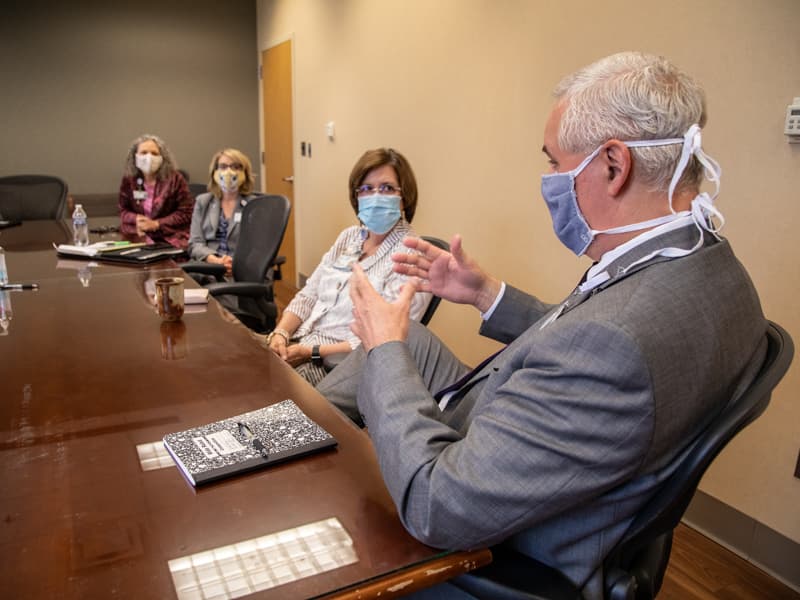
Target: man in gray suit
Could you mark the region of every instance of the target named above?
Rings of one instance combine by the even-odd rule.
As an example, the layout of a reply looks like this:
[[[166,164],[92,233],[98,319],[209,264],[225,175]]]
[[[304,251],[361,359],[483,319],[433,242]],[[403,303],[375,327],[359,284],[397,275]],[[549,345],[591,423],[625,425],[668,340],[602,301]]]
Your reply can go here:
[[[718,187],[720,168],[702,149],[700,131],[706,120],[703,89],[665,59],[637,53],[621,53],[601,60],[564,79],[555,91],[556,103],[545,127],[543,151],[551,164],[551,173],[542,177],[542,191],[558,237],[569,249],[596,260],[574,292],[556,306],[545,303],[490,276],[467,256],[457,235],[449,254],[415,238],[405,244],[421,253],[395,256],[397,270],[417,278],[394,304],[384,303],[357,266],[351,279],[355,330],[364,348],[341,364],[319,386],[320,391],[354,418],[362,417],[374,442],[384,479],[407,529],[418,539],[437,548],[468,549],[502,544],[561,570],[591,598],[602,598],[601,564],[640,508],[670,474],[675,460],[731,397],[750,383],[764,353],[766,324],[753,283],[718,230],[723,218],[712,202],[717,195],[699,192],[703,173]],[[425,328],[408,323],[408,303],[418,288],[477,308],[484,317],[480,333],[509,345],[473,373]],[[466,381],[444,394],[435,393],[467,373]]]

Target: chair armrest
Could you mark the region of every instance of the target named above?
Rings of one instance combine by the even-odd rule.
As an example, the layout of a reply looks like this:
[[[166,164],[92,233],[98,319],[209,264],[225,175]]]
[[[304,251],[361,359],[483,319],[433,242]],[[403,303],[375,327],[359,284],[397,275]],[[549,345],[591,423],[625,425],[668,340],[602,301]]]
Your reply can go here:
[[[281,280],[282,278],[281,265],[285,264],[286,260],[286,257],[281,255],[277,255],[273,261],[270,267],[271,277],[269,277],[273,280]]]
[[[207,286],[209,294],[215,297],[223,295],[232,295],[259,298],[265,297],[270,300],[272,299],[272,289],[270,285],[264,283],[242,282],[224,282],[222,283],[214,283]]]
[[[462,575],[450,580],[452,585],[480,599],[503,600],[580,600],[582,596],[580,590],[559,571],[529,557],[502,546],[492,548],[493,562],[488,565]]]
[[[190,261],[181,265],[182,270],[187,273],[196,273],[214,276],[219,282],[224,282],[226,270],[225,266],[221,264],[210,263],[203,261]]]

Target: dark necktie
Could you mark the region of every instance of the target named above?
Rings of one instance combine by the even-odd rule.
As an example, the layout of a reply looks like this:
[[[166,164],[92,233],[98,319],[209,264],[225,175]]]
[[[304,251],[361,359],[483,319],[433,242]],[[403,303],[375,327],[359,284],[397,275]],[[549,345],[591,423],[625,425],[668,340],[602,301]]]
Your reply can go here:
[[[459,379],[456,383],[451,384],[434,394],[434,398],[438,403],[447,393],[457,391],[462,395],[468,391],[478,380],[471,381],[472,378],[479,372],[493,359],[509,346],[505,346],[485,359],[478,365]],[[594,263],[585,271],[578,284],[579,285],[586,281],[590,269],[598,263]]]
[[[434,398],[437,402],[443,398],[445,394],[458,390],[462,394],[469,390],[478,380],[470,381],[470,379],[484,368],[487,364],[504,350],[508,347],[505,346],[485,359],[478,365],[454,383],[449,385],[438,392],[434,394]]]

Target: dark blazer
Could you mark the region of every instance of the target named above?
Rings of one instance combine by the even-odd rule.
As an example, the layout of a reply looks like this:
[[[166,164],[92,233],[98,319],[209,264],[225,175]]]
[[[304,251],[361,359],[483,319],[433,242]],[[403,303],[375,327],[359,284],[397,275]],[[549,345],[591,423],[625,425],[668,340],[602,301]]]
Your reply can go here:
[[[176,247],[186,248],[188,244],[190,225],[194,202],[184,178],[180,173],[174,172],[169,178],[157,181],[155,191],[156,199],[152,208],[152,218],[159,221],[160,229],[147,234],[154,242],[167,242]],[[134,199],[133,192],[141,187],[140,178],[124,176],[121,182],[119,196],[119,204],[121,224],[121,232],[129,234],[136,234],[136,216],[144,213],[142,201]]]
[[[419,375],[408,344],[390,341],[369,352],[358,390],[358,404],[377,452],[383,477],[407,529],[422,542],[440,548],[467,549],[504,543],[566,573],[591,598],[602,598],[600,564],[606,554],[620,538],[636,513],[670,473],[673,462],[731,396],[751,381],[758,367],[752,362],[764,353],[766,324],[754,286],[727,242],[710,238],[695,254],[672,260],[656,259],[626,274],[615,271],[656,248],[667,246],[692,248],[699,231],[692,225],[653,239],[623,255],[609,269],[611,280],[588,294],[573,294],[557,319],[541,328],[556,308],[510,286],[480,333],[510,345],[477,374],[478,385],[440,411]]]

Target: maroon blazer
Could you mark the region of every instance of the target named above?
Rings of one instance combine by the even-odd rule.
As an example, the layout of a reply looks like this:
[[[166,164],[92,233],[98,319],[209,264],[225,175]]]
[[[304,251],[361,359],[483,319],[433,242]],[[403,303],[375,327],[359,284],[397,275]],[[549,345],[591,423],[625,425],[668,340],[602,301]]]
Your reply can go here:
[[[182,175],[174,171],[171,176],[164,180],[157,180],[151,218],[157,220],[160,226],[158,230],[146,233],[155,242],[167,242],[173,246],[185,249],[188,244],[194,200]],[[132,177],[124,176],[120,185],[119,204],[122,234],[136,234],[136,215],[144,214],[143,201],[134,199],[134,190],[143,189],[142,177]]]

